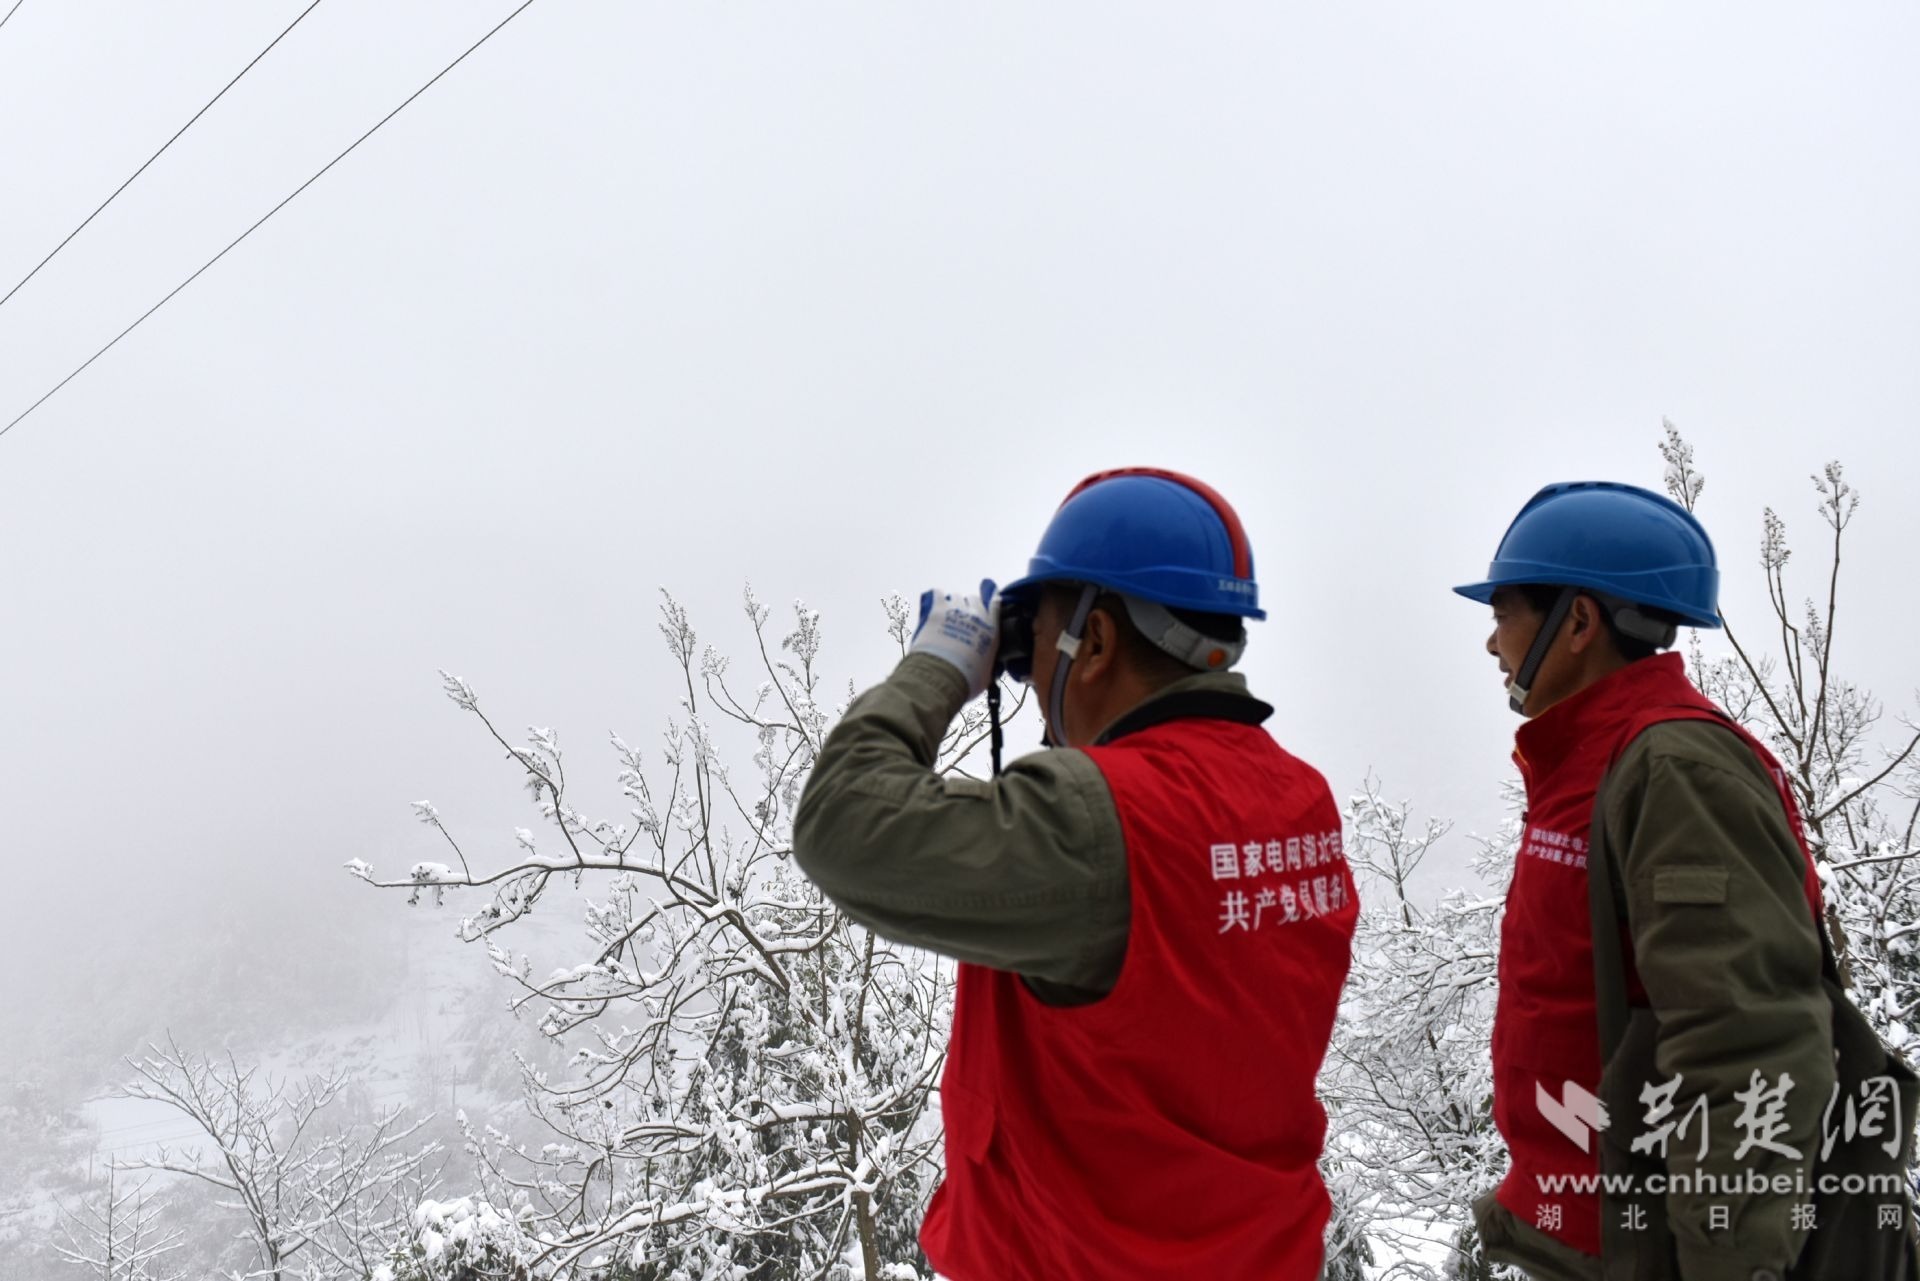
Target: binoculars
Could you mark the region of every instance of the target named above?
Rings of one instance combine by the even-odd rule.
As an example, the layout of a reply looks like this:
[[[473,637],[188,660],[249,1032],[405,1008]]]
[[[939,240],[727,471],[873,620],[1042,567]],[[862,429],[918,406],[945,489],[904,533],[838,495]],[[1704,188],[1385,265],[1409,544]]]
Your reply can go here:
[[[999,622],[999,643],[994,657],[993,674],[996,679],[1003,674],[1024,683],[1031,679],[1034,644],[1034,624],[1038,600],[1025,596],[1006,596],[1002,595]]]

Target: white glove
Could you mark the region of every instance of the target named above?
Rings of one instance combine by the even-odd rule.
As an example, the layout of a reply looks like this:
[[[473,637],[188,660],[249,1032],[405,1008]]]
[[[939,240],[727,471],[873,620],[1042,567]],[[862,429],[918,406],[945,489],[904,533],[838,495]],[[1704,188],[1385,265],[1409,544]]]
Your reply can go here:
[[[992,678],[993,661],[999,642],[999,604],[993,579],[983,579],[978,596],[934,589],[921,593],[919,623],[910,645],[910,652],[932,654],[958,669],[967,680],[969,700],[985,691]]]

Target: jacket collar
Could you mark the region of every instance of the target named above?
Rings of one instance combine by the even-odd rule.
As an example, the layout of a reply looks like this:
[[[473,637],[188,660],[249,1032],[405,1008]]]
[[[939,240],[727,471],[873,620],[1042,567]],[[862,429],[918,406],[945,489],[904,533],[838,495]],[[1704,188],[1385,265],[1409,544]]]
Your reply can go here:
[[[1549,778],[1578,751],[1598,745],[1610,747],[1631,716],[1649,706],[1687,702],[1700,698],[1685,673],[1684,661],[1679,653],[1668,652],[1628,664],[1561,701],[1521,726],[1516,733],[1515,758],[1531,788]]]
[[[1165,686],[1121,716],[1098,737],[1094,745],[1101,746],[1127,735],[1175,720],[1192,718],[1221,719],[1254,726],[1266,722],[1275,709],[1250,694],[1244,676],[1237,672],[1197,672]]]

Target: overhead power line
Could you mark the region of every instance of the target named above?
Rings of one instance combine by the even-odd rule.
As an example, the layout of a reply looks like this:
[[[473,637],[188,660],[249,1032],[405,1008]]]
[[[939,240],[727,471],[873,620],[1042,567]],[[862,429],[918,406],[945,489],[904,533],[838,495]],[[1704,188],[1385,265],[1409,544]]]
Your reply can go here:
[[[162,155],[307,16],[320,4],[322,0],[313,0],[303,11],[264,48],[257,54],[218,92],[96,208],[0,299],[1,308],[23,287]]]
[[[7,424],[0,428],[0,437],[5,435],[120,342],[124,338],[191,284],[350,154],[382,127],[485,44],[502,29],[533,4],[536,0],[524,0],[497,24],[383,117],[325,165],[264,214],[237,237],[170,291]]]
[[[25,1],[23,0],[15,0],[15,2],[8,10],[5,16],[0,18],[0,28],[3,28]]]

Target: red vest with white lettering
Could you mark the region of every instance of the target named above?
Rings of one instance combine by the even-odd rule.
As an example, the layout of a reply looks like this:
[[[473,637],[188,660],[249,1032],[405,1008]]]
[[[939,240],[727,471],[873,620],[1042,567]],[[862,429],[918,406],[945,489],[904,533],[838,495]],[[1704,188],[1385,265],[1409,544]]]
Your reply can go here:
[[[1544,1190],[1542,1180],[1598,1175],[1598,1142],[1585,1151],[1546,1118],[1538,1091],[1564,1109],[1570,1082],[1597,1096],[1602,1072],[1587,879],[1587,844],[1596,792],[1607,770],[1638,734],[1655,724],[1675,720],[1717,721],[1742,738],[1765,766],[1781,797],[1804,858],[1806,896],[1818,920],[1821,892],[1797,809],[1776,759],[1757,739],[1732,722],[1687,680],[1680,655],[1669,653],[1629,664],[1521,726],[1515,756],[1526,784],[1528,816],[1506,901],[1499,964],[1497,1009],[1493,1033],[1494,1119],[1511,1153],[1511,1166],[1496,1198],[1525,1223],[1590,1256],[1601,1250],[1601,1196]],[[1631,941],[1623,924],[1622,954],[1626,963],[1630,1004],[1647,1000],[1633,964]]]
[[[1088,751],[1109,785],[1127,847],[1132,904],[1128,950],[1116,988],[1101,1001],[1073,1008],[1044,1005],[1015,974],[962,965],[942,1095],[948,1167],[927,1214],[920,1241],[935,1269],[953,1281],[1247,1281],[1312,1281],[1320,1269],[1329,1200],[1318,1171],[1326,1120],[1314,1090],[1347,969],[1359,903],[1341,846],[1341,819],[1323,778],[1255,725],[1196,718],[1163,722]]]

